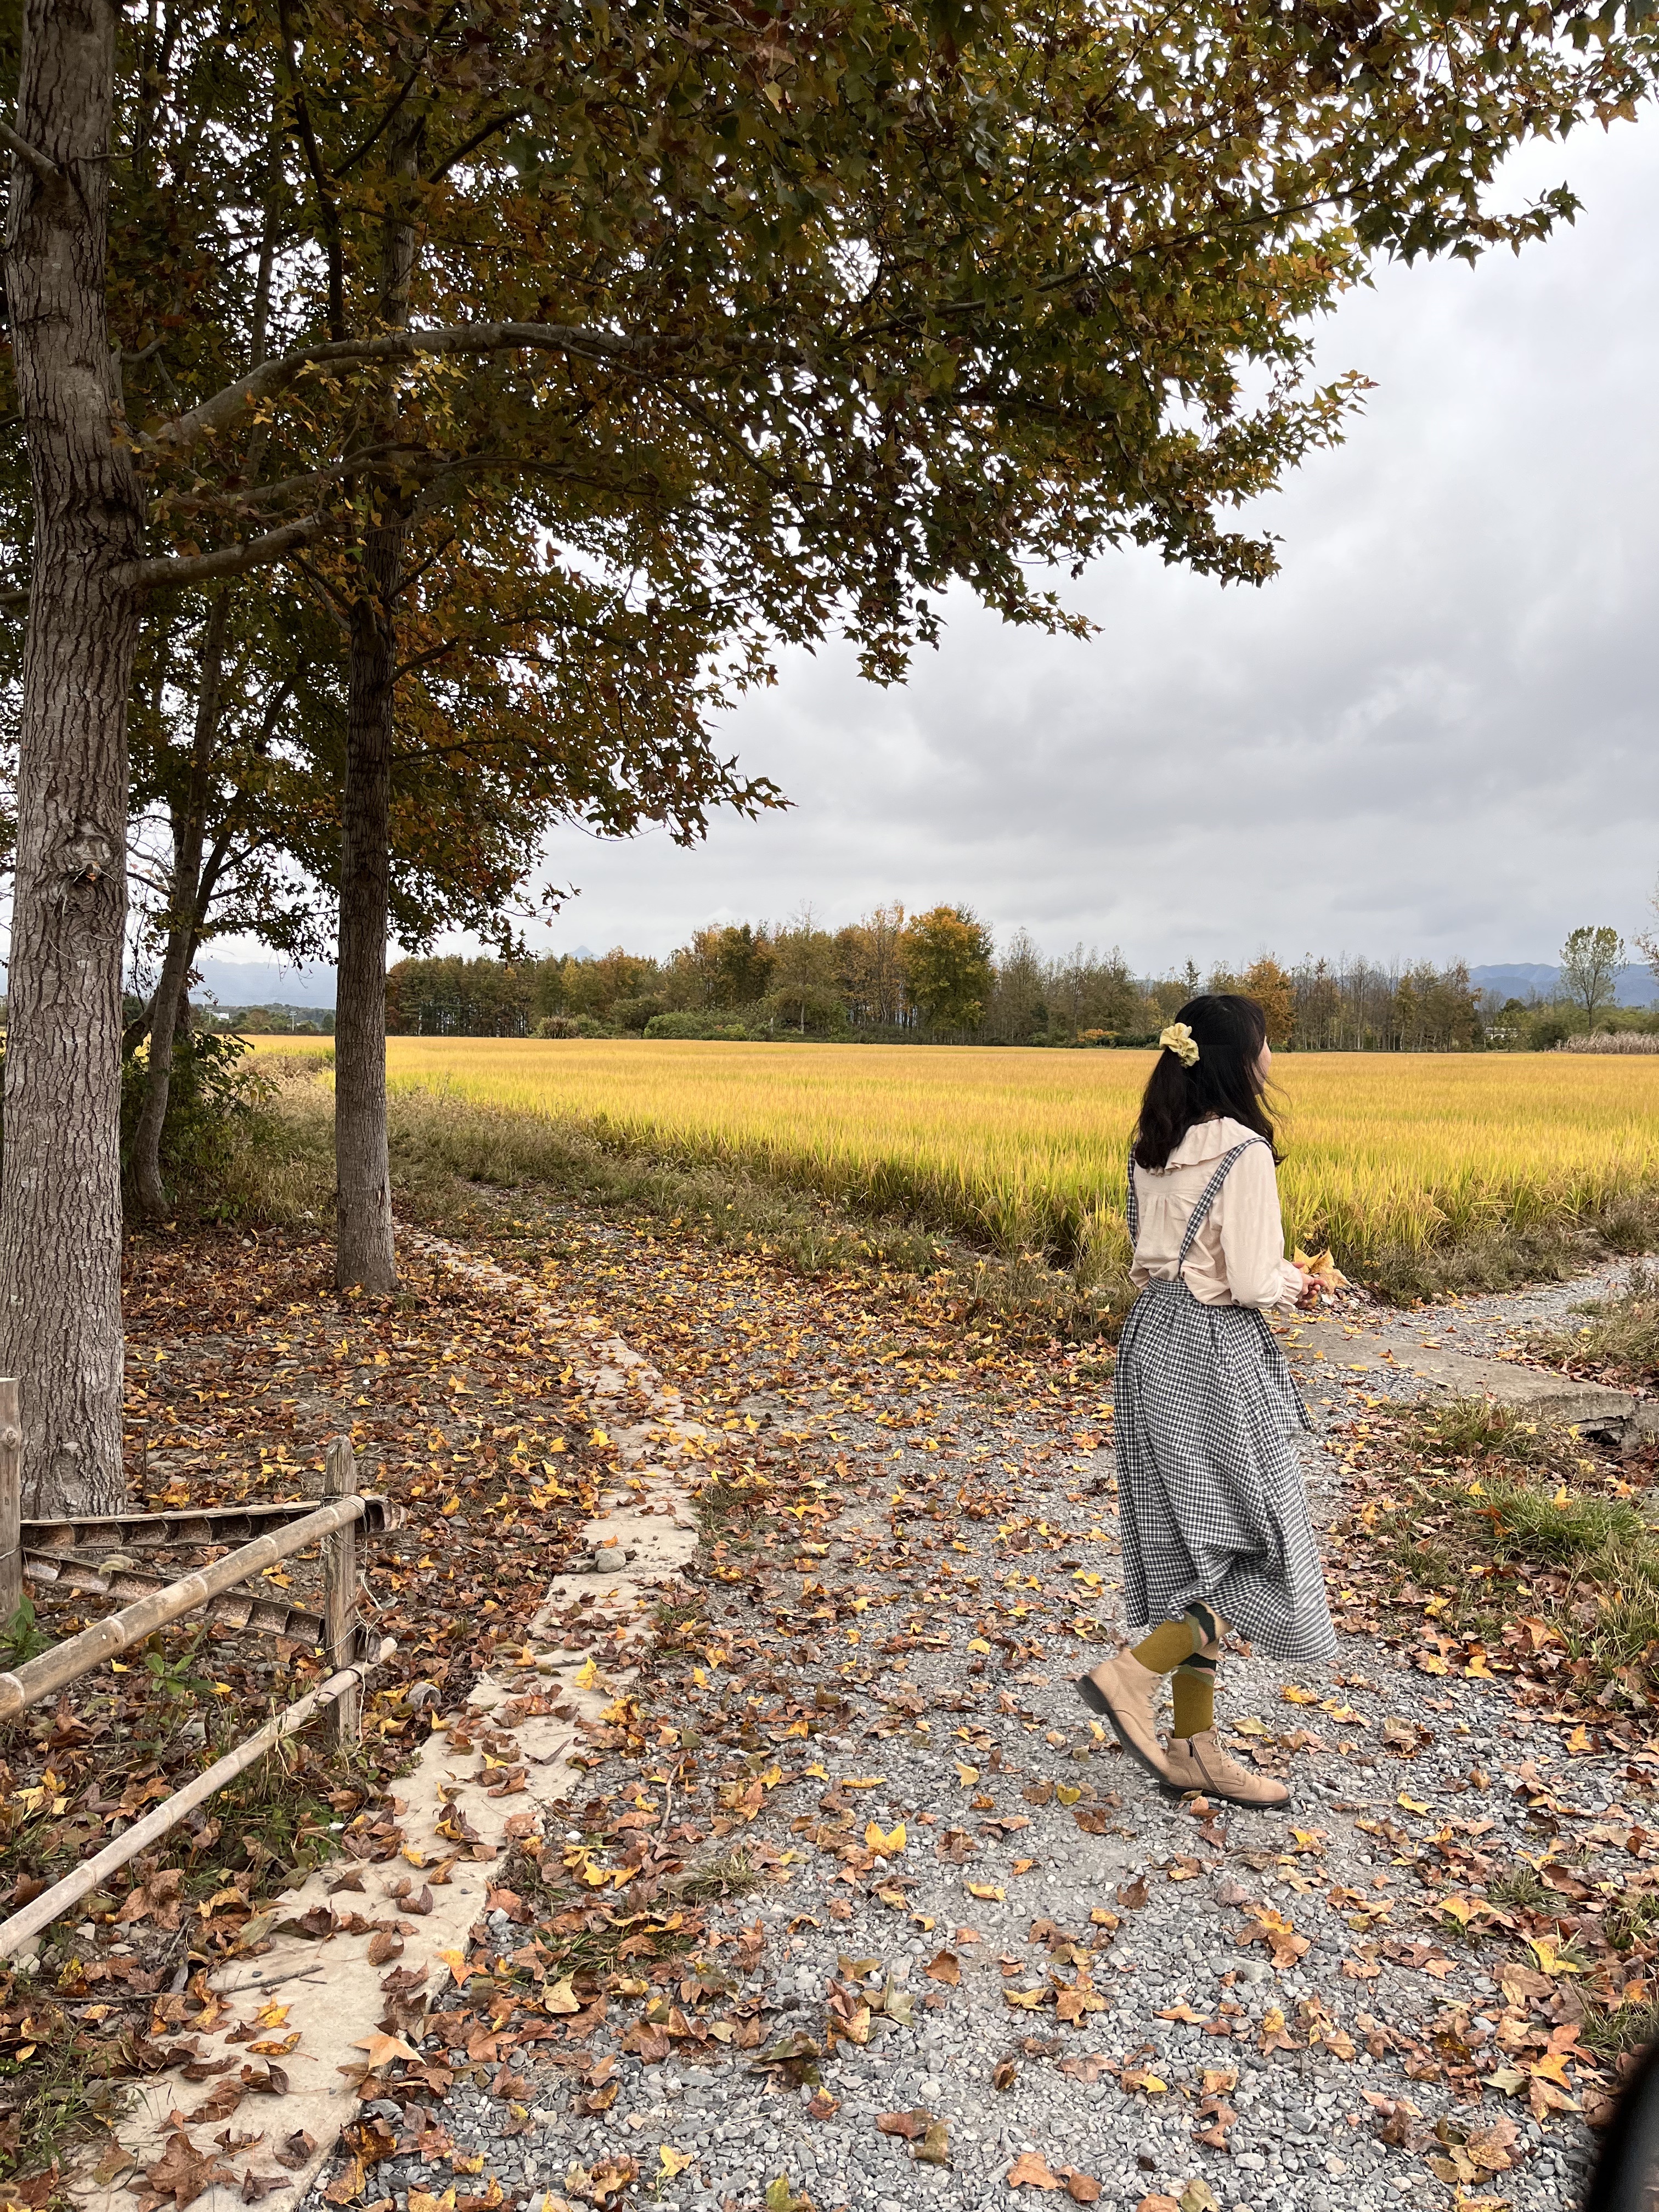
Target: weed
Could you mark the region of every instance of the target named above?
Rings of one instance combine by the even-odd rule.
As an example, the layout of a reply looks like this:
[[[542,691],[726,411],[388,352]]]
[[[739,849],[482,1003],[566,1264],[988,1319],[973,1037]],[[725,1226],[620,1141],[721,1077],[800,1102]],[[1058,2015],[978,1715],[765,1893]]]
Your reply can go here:
[[[26,1593],[0,1632],[0,1656],[9,1668],[21,1665],[50,1648],[52,1639],[40,1628],[33,1601]]]
[[[1606,1910],[1602,1920],[1602,1929],[1611,1947],[1617,1952],[1626,1952],[1638,1944],[1651,1942],[1659,1923],[1659,1894],[1650,1891],[1626,1891]]]
[[[1582,2045],[1609,2061],[1659,2041],[1659,1998],[1650,1997],[1610,2008],[1591,2001],[1587,2002],[1579,2037]]]
[[[670,1879],[664,1887],[677,1898],[693,1904],[744,1895],[764,1884],[764,1875],[750,1860],[746,1851],[740,1848]]]
[[[1485,1893],[1489,1902],[1503,1909],[1546,1912],[1558,1901],[1541,1880],[1535,1868],[1522,1862],[1487,1880]]]

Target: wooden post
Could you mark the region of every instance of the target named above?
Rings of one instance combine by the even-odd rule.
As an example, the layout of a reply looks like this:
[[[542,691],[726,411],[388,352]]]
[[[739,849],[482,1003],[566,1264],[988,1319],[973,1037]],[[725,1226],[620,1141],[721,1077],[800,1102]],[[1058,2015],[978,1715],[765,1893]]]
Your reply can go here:
[[[23,1594],[21,1534],[21,1436],[19,1405],[19,1386],[16,1378],[0,1378],[0,1629],[11,1621],[21,1603]]]
[[[327,1659],[331,1672],[338,1672],[356,1664],[357,1613],[357,1556],[356,1522],[342,1527],[323,1541],[325,1593],[324,1618]],[[327,1501],[356,1494],[359,1476],[350,1438],[342,1436],[329,1445],[325,1458],[324,1494]],[[334,1702],[331,1727],[337,1747],[355,1746],[362,1739],[362,1689],[352,1687]]]

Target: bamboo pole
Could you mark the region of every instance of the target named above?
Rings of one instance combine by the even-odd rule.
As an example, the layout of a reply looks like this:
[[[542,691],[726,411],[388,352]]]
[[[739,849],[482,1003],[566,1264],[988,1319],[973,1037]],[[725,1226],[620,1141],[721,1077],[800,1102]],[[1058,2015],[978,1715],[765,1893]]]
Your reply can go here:
[[[131,1604],[14,1670],[0,1674],[0,1722],[9,1721],[39,1698],[52,1694],[163,1626],[204,1605],[222,1592],[362,1517],[364,1501],[356,1495],[342,1497],[285,1528],[231,1553],[207,1567]]]
[[[322,1558],[324,1577],[324,1642],[330,1663],[337,1669],[349,1667],[356,1652],[357,1612],[357,1555],[356,1527],[348,1522],[324,1542]],[[359,1475],[350,1437],[343,1436],[330,1443],[325,1455],[324,1495],[327,1499],[355,1496]],[[343,1694],[334,1706],[333,1731],[336,1745],[343,1749],[356,1746],[362,1733],[362,1700],[356,1690]]]
[[[125,1833],[0,1924],[0,1958],[7,1958],[75,1904],[100,1888],[106,1879],[164,1835],[188,1813],[327,1706],[359,1690],[368,1662],[361,1662],[331,1676],[130,1827]],[[394,1639],[383,1639],[374,1664],[383,1663],[396,1650]]]
[[[18,1383],[15,1378],[0,1378],[0,1629],[12,1620],[23,1598],[21,1523],[21,1435]]]

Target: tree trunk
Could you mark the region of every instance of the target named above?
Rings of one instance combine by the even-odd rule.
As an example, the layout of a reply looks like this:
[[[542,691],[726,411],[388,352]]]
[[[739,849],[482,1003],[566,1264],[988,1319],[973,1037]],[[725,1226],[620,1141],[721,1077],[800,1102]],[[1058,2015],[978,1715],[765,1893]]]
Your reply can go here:
[[[160,1152],[168,1103],[176,1039],[185,1006],[188,979],[198,934],[202,866],[213,758],[216,742],[225,640],[234,586],[227,586],[215,598],[207,617],[193,734],[191,769],[185,806],[175,829],[173,867],[169,891],[166,952],[152,1006],[144,1101],[135,1139],[133,1171],[140,1209],[150,1219],[164,1218],[169,1206],[161,1177]]]
[[[396,610],[408,532],[407,517],[388,490],[375,495],[383,503],[362,543],[351,618],[336,1030],[337,1285],[386,1295],[398,1285],[391,1204],[385,1060],[390,793],[397,658]],[[416,234],[409,210],[394,206],[388,213],[382,242],[378,320],[383,329],[407,325]],[[396,434],[396,379],[386,378],[361,434],[371,445]],[[417,173],[418,128],[402,142],[395,167],[411,185]]]
[[[372,529],[363,547],[351,628],[336,1027],[337,1284],[388,1294],[397,1284],[391,1205],[385,1059],[386,969],[389,868],[389,805],[396,643],[394,605],[405,532],[401,524]]]
[[[33,565],[21,719],[17,841],[0,1197],[0,1370],[21,1379],[25,1512],[112,1511],[123,1504],[118,1124],[127,779],[125,710],[139,617],[135,592],[119,575],[138,550],[141,505],[119,427],[105,307],[109,143],[117,11],[104,0],[27,0],[16,131],[57,173],[12,158],[6,251],[8,309],[33,489]]]

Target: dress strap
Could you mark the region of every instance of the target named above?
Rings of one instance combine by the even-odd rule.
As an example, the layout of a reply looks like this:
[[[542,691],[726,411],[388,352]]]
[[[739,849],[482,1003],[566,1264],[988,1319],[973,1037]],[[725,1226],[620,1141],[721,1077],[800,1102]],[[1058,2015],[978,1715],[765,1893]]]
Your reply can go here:
[[[1195,1204],[1188,1221],[1176,1264],[1176,1278],[1180,1277],[1199,1232],[1234,1164],[1254,1145],[1266,1142],[1262,1138],[1252,1137],[1231,1149],[1220,1161]]]

